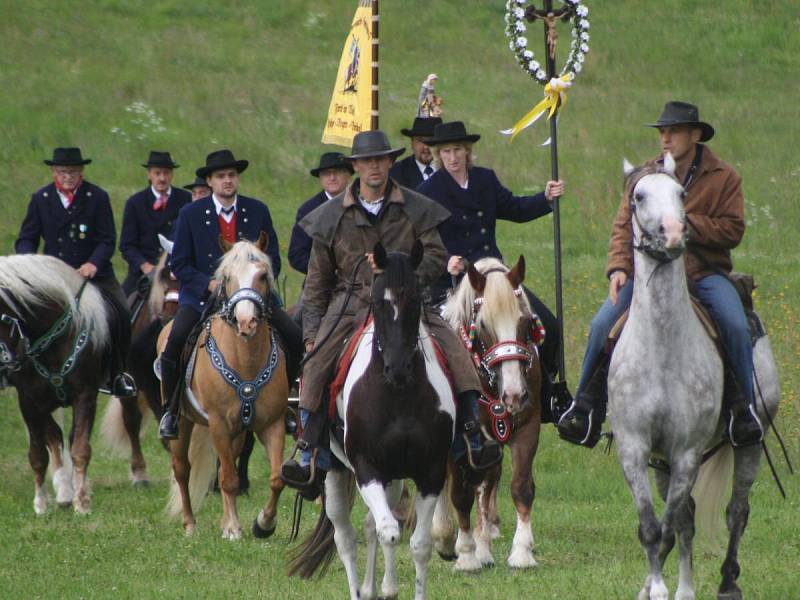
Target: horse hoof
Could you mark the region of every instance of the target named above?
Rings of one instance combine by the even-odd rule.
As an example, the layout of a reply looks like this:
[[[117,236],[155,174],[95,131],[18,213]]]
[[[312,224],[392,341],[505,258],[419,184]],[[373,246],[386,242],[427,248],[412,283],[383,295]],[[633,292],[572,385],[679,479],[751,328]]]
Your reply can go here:
[[[441,559],[447,562],[451,562],[456,560],[457,558],[457,554],[448,552],[442,552],[437,550],[437,553]]]
[[[734,589],[723,592],[719,592],[717,595],[717,600],[742,600],[743,596],[741,591],[738,587],[734,586],[736,588]]]
[[[245,487],[240,486],[237,496],[249,496],[249,486]]]
[[[149,480],[136,480],[138,481],[134,481],[132,485],[136,489],[147,489],[151,486]]]
[[[258,519],[256,518],[253,523],[252,529],[253,537],[260,539],[265,539],[271,537],[275,533],[276,527],[276,521],[274,518],[270,527],[264,528],[261,527],[258,522]]]

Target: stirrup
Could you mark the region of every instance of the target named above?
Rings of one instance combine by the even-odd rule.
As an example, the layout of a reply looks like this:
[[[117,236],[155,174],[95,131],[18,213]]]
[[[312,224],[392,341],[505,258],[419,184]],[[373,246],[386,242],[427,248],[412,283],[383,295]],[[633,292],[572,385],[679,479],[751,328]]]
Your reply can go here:
[[[585,431],[585,436],[583,428],[579,433],[575,428],[577,426],[576,411],[577,405],[574,400],[572,404],[556,423],[559,435],[562,439],[571,443],[587,447],[591,449],[596,445],[600,438],[600,431],[594,431],[595,409],[591,409],[586,416],[587,425]]]
[[[487,438],[478,429],[478,435],[483,437],[483,442],[481,448],[481,456],[484,456],[487,451],[492,447],[497,447],[500,449],[499,456],[486,464],[477,465],[475,461],[469,437],[469,430],[465,430],[465,432],[461,434],[466,447],[466,452],[465,454],[467,465],[474,473],[481,473],[501,463],[503,458],[502,448],[496,440]],[[471,431],[475,431],[475,426]]]
[[[731,409],[729,412],[728,424],[726,432],[732,447],[737,448],[741,448],[761,443],[764,437],[764,431],[763,426],[756,412],[751,405],[748,405],[746,410],[740,412],[736,417]],[[752,419],[748,425],[751,425],[750,430],[745,432],[745,438],[740,438],[738,442],[735,440],[733,431],[734,427],[734,422],[738,419],[742,419],[747,412]],[[758,430],[758,435],[752,426],[757,426]]]
[[[137,396],[138,391],[136,383],[133,377],[129,374],[125,372],[121,372],[115,376],[111,388],[114,395],[121,398]]]
[[[281,470],[280,477],[286,484],[295,489],[302,490],[309,489],[316,484],[317,466],[317,459],[319,448],[314,448],[311,452],[311,456],[309,464],[309,478],[305,481],[296,480],[285,476],[283,467],[293,461],[302,468],[299,462],[295,460],[298,450],[307,450],[308,444],[302,440],[298,440],[289,458],[283,464]]]

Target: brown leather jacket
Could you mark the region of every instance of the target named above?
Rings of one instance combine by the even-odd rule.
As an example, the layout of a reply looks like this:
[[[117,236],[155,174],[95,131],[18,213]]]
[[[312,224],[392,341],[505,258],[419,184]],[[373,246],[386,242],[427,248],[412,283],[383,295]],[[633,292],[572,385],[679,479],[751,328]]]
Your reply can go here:
[[[732,269],[731,250],[741,242],[745,231],[744,202],[740,178],[733,168],[715,156],[707,146],[703,146],[703,155],[696,174],[688,186],[685,207],[689,228],[688,250],[684,255],[687,274],[693,281],[716,272],[729,273]],[[629,190],[626,189],[613,225],[608,255],[607,276],[618,270],[624,271],[630,279],[633,274],[633,256],[631,215],[629,203]],[[650,163],[661,162],[661,156]]]
[[[358,179],[341,194],[313,211],[301,221],[300,225],[313,240],[312,248],[304,291],[303,336],[304,342],[314,341],[324,319],[335,319],[340,312],[354,271],[360,259],[372,250],[379,239],[388,251],[410,252],[415,240],[419,238],[424,247],[424,257],[417,271],[421,287],[426,287],[436,280],[446,267],[447,254],[437,229],[437,225],[449,217],[449,212],[437,203],[392,181],[381,217],[374,224],[369,221],[357,200]],[[372,272],[368,264],[361,264],[356,275],[356,286],[344,315],[354,315],[368,306]]]

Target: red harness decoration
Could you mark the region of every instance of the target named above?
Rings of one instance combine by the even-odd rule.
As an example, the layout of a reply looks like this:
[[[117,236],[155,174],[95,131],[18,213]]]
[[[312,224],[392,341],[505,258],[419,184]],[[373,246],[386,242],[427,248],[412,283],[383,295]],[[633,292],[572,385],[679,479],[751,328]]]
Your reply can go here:
[[[330,419],[334,419],[336,412],[336,400],[340,391],[343,387],[358,345],[367,327],[372,323],[373,319],[371,314],[363,325],[357,330],[348,343],[339,361],[335,377],[329,387],[329,398],[328,415]]]

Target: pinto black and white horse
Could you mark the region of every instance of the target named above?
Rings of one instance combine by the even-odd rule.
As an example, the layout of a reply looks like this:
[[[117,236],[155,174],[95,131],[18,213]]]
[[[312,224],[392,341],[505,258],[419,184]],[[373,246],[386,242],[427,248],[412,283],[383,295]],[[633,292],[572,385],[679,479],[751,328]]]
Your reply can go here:
[[[98,388],[105,380],[108,365],[105,359],[109,342],[109,314],[100,292],[63,261],[49,256],[28,254],[0,257],[0,383],[8,383],[17,389],[20,410],[29,432],[29,461],[35,475],[34,511],[38,514],[46,513],[49,499],[44,484],[50,457],[53,462],[53,483],[58,506],[72,506],[77,513],[88,513],[92,507],[87,472],[91,456],[90,437],[96,410]],[[54,411],[71,406],[73,410],[72,428],[69,435],[70,453],[65,453],[61,426],[53,417]]]
[[[632,226],[635,245],[634,290],[628,319],[614,351],[610,365],[608,387],[610,418],[624,474],[634,497],[639,516],[639,537],[651,568],[639,595],[639,599],[667,600],[668,591],[662,575],[664,561],[679,538],[679,581],[675,599],[685,600],[695,599],[692,569],[692,544],[695,528],[695,500],[698,515],[720,516],[704,505],[717,499],[721,511],[722,496],[733,472],[733,493],[726,510],[730,539],[718,597],[722,599],[742,598],[736,582],[740,570],[737,560],[738,546],[749,515],[748,495],[757,473],[761,449],[758,445],[733,449],[728,444],[701,467],[704,451],[722,437],[723,364],[718,351],[691,306],[682,254],[685,248],[686,218],[682,200],[683,188],[674,176],[675,162],[668,153],[663,168],[647,167],[636,170],[626,161],[625,168],[634,216]],[[771,423],[778,407],[780,393],[777,372],[767,336],[756,341],[754,357],[758,410],[762,423]],[[670,469],[655,471],[657,487],[666,504],[661,521],[655,516],[648,475],[648,462],[653,454],[661,455]],[[701,489],[719,490],[717,494],[696,492]]]
[[[355,349],[352,363],[341,393],[336,399],[336,410],[344,425],[343,444],[334,437],[330,447],[341,464],[328,473],[325,485],[325,506],[315,531],[295,558],[290,572],[309,577],[328,560],[333,550],[334,541],[323,534],[333,526],[335,544],[347,574],[351,599],[376,597],[375,573],[377,545],[381,545],[385,561],[385,573],[381,588],[382,597],[396,597],[398,591],[395,568],[395,550],[400,537],[400,527],[391,510],[400,498],[404,479],[411,478],[418,488],[415,503],[417,520],[410,544],[416,570],[415,599],[425,598],[427,569],[432,549],[431,527],[435,505],[445,483],[448,456],[454,433],[455,400],[448,378],[437,360],[436,350],[421,318],[422,297],[414,272],[422,260],[423,246],[417,241],[410,256],[402,253],[386,253],[379,243],[374,250],[374,261],[377,267],[371,291],[373,321],[364,331]],[[355,483],[369,510],[366,532],[368,545],[365,579],[359,591],[356,561],[356,537],[350,518]]]

